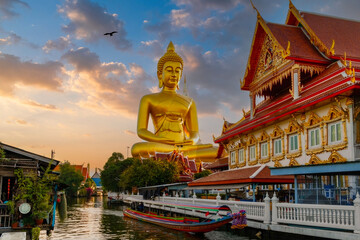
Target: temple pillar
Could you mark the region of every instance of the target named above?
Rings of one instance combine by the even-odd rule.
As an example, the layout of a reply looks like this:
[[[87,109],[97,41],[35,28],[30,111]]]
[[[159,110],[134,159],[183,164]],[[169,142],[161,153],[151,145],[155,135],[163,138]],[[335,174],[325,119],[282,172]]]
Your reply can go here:
[[[292,68],[292,94],[294,99],[297,99],[300,95],[300,88],[299,90],[300,82],[300,72],[299,65],[295,64]]]
[[[255,96],[256,95],[254,95],[251,93],[249,94],[250,98],[250,118],[251,120],[254,116],[256,103]]]

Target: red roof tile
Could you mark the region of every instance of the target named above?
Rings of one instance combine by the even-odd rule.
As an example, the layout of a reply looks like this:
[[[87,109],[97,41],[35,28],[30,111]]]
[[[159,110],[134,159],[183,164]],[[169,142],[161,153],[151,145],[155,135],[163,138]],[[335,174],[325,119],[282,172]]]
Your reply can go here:
[[[360,59],[360,22],[357,21],[328,16],[305,12],[300,12],[301,16],[316,35],[324,44],[329,50],[332,45],[332,41],[335,40],[335,44],[334,48],[336,56],[343,56],[345,51],[348,57]]]
[[[250,183],[293,183],[295,177],[291,176],[271,176],[269,167],[264,165],[262,166],[251,167],[225,171],[214,173],[206,177],[201,178],[194,181],[188,184],[189,187],[194,186],[221,185],[224,184]]]
[[[303,59],[320,61],[325,62],[330,62],[324,58],[315,48],[310,42],[308,38],[307,38],[299,27],[297,27],[272,23],[267,23],[267,25],[276,39],[283,48],[287,50],[288,42],[290,42],[290,57],[293,57]]]
[[[206,165],[206,169],[214,169],[218,168],[227,167],[228,165],[228,157],[224,157],[224,158],[219,159],[207,166]]]

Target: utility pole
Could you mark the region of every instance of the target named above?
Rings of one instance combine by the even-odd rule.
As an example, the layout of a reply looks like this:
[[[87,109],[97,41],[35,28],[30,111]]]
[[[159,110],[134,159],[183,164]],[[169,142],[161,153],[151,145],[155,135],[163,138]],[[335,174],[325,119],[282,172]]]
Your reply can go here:
[[[55,154],[55,150],[51,150],[51,159],[54,159]]]
[[[127,146],[127,158],[129,158],[129,146]]]

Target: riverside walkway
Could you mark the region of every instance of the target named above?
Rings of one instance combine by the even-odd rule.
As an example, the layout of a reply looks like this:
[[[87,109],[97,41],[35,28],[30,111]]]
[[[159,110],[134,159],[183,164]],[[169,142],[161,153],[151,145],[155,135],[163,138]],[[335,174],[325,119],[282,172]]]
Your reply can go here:
[[[203,205],[211,205],[215,206],[226,205],[230,207],[233,213],[241,210],[245,210],[247,215],[248,225],[250,227],[269,231],[273,231],[332,239],[360,239],[360,196],[358,192],[353,206],[325,205],[306,204],[284,203],[280,203],[275,193],[271,199],[267,193],[264,202],[249,202],[222,200],[219,194],[216,199],[198,199],[195,195],[189,198],[185,198],[177,196],[171,197],[166,196],[158,197],[154,200],[143,200],[143,195],[123,195],[124,202],[130,204],[133,202],[143,202],[145,207],[150,207],[154,209],[170,210],[177,213],[204,218],[204,213],[179,207],[169,206],[174,203],[182,204]]]

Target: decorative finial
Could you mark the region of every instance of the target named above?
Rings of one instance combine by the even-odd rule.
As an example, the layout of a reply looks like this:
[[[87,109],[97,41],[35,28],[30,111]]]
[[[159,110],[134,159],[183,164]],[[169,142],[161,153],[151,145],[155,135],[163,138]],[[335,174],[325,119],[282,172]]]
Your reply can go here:
[[[333,38],[331,47],[329,51],[331,55],[334,55],[335,53],[334,47],[335,45],[335,41]]]
[[[250,2],[254,10],[256,10],[256,11],[259,18],[260,14],[256,7],[254,5],[252,1],[253,0],[250,0]]]

